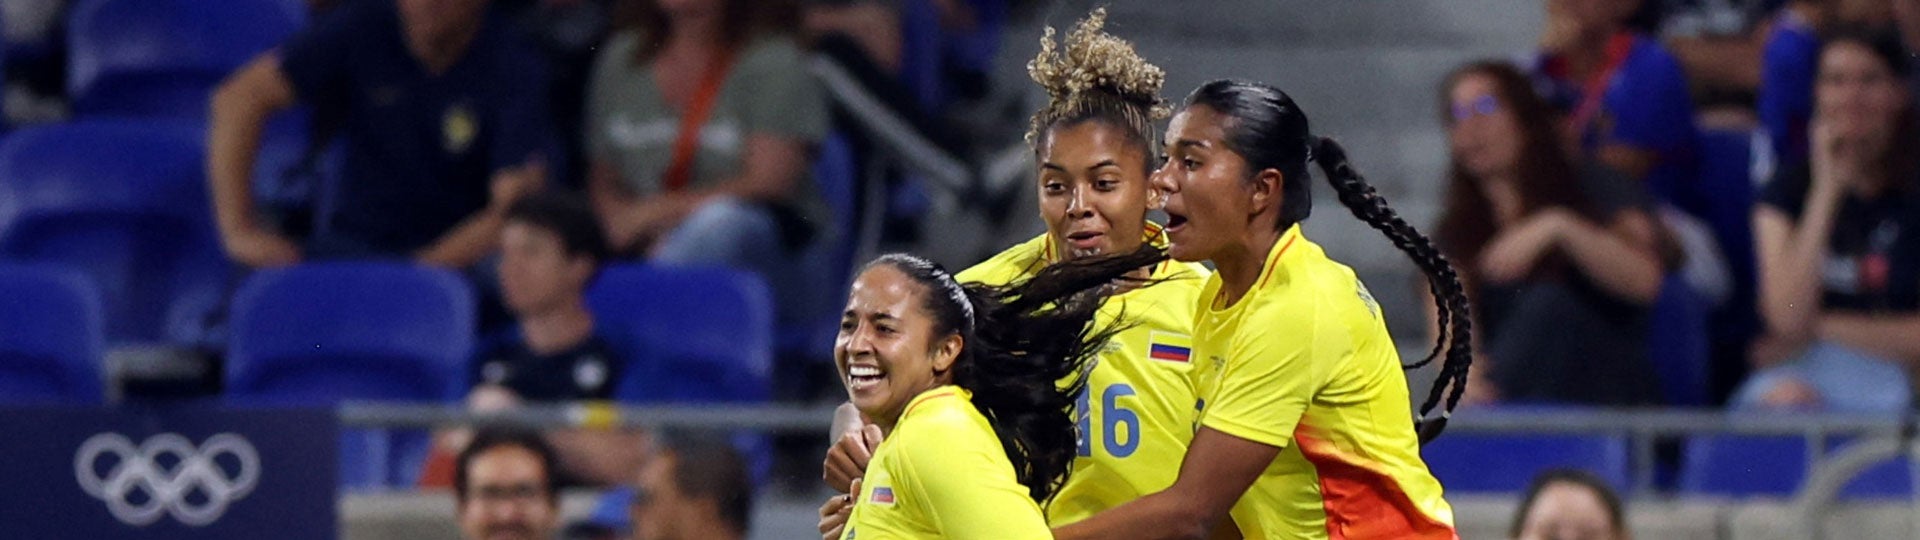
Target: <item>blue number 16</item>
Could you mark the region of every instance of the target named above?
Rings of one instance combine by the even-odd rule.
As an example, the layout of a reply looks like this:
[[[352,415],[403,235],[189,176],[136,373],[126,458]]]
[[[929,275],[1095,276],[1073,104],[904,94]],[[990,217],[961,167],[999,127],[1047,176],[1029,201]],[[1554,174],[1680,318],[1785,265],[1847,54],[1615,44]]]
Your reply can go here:
[[[1102,392],[1102,438],[1104,451],[1111,456],[1123,458],[1132,455],[1138,448],[1141,436],[1139,416],[1135,411],[1125,408],[1118,402],[1119,398],[1137,395],[1132,385],[1122,383],[1109,386]],[[1080,433],[1078,453],[1082,457],[1091,456],[1093,435],[1091,431],[1090,404],[1090,388],[1079,395],[1076,407]],[[1127,440],[1123,442],[1119,439],[1122,424],[1126,433]]]

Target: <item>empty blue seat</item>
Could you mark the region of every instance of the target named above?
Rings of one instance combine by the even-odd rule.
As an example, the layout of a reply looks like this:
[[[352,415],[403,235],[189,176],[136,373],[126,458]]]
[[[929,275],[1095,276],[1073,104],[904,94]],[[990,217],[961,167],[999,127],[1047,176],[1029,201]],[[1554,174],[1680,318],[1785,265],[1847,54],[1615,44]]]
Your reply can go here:
[[[1472,492],[1516,493],[1524,489],[1539,472],[1555,468],[1575,468],[1593,473],[1623,492],[1630,486],[1628,439],[1623,436],[1556,434],[1491,434],[1451,432],[1421,447],[1423,459],[1448,493]]]
[[[203,172],[202,129],[191,123],[148,121],[100,120],[29,128],[12,134],[0,142],[0,258],[62,264],[83,271],[100,289],[106,304],[106,335],[111,342],[194,342],[208,313],[216,309],[230,280],[228,266],[214,231]]]
[[[309,265],[257,272],[237,291],[233,303],[226,374],[228,401],[242,405],[333,405],[345,400],[450,402],[465,392],[465,365],[475,329],[475,307],[470,286],[449,271],[394,263],[352,262]],[[342,430],[341,483],[349,489],[412,484],[428,450],[425,433]]]
[[[1752,496],[1789,497],[1800,489],[1807,473],[1808,445],[1806,438],[1795,436],[1760,436],[1706,435],[1689,438],[1684,445],[1679,485],[1681,493],[1745,497]]]
[[[1878,462],[1855,475],[1839,492],[1839,497],[1843,499],[1901,499],[1911,497],[1914,492],[1914,484],[1916,480],[1912,473],[1913,462],[1908,455],[1901,454]],[[1846,447],[1846,441],[1835,445],[1834,450],[1839,452]]]
[[[758,402],[769,398],[774,316],[770,294],[762,279],[748,271],[720,268],[673,267],[618,265],[604,268],[588,292],[588,301],[602,328],[624,338],[627,369],[615,389],[616,398],[630,402]]]
[[[100,298],[97,289],[80,274],[51,267],[0,263],[0,403],[99,403],[102,399],[102,378],[99,366],[103,346]]]
[[[301,2],[286,0],[83,0],[74,5],[68,20],[68,90],[74,112],[82,116],[157,116],[183,118],[204,118],[210,91],[231,72],[258,54],[275,46],[302,27],[305,17]]]

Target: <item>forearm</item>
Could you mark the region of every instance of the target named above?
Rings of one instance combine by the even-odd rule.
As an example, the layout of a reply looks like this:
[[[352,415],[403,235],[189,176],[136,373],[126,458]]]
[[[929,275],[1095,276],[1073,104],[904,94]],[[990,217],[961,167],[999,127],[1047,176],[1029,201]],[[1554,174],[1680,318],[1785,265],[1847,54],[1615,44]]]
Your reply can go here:
[[[1632,245],[1609,231],[1596,226],[1584,219],[1566,219],[1560,244],[1566,254],[1582,271],[1603,289],[1617,296],[1642,304],[1651,304],[1658,296],[1662,280],[1662,268],[1656,256],[1645,249]]]
[[[267,117],[272,109],[243,89],[224,85],[214,95],[211,106],[211,123],[208,136],[207,169],[217,225],[226,234],[254,227],[255,220],[250,178]]]
[[[424,264],[456,269],[466,268],[484,257],[495,249],[504,220],[504,210],[495,206],[489,206],[468,217],[428,246],[415,253],[415,259]]]
[[[1920,361],[1920,315],[1874,316],[1851,314],[1828,313],[1820,317],[1818,335],[1823,340],[1846,346],[1910,365]]]
[[[1218,519],[1205,515],[1170,492],[1163,491],[1142,497],[1075,523],[1054,529],[1055,540],[1094,540],[1112,538],[1124,538],[1146,540],[1173,539],[1189,539],[1200,540],[1208,538]]]
[[[1791,225],[1782,246],[1774,253],[1762,260],[1761,308],[1769,329],[1774,333],[1787,336],[1801,336],[1811,334],[1819,311],[1820,271],[1828,256],[1828,246],[1837,200],[1817,196],[1810,200],[1800,219]]]

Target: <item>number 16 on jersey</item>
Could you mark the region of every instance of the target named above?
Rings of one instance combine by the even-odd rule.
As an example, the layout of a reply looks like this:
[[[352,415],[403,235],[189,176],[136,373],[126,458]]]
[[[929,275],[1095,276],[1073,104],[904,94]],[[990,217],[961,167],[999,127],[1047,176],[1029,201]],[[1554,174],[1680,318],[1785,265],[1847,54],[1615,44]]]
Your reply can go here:
[[[1099,439],[1101,450],[1112,457],[1124,458],[1133,454],[1138,448],[1141,436],[1141,423],[1137,412],[1124,406],[1120,400],[1137,394],[1130,384],[1116,383],[1099,390],[1101,422],[1097,433],[1093,430],[1091,394],[1095,392],[1091,384],[1079,396],[1075,406],[1079,435],[1078,456],[1092,457],[1095,439]]]

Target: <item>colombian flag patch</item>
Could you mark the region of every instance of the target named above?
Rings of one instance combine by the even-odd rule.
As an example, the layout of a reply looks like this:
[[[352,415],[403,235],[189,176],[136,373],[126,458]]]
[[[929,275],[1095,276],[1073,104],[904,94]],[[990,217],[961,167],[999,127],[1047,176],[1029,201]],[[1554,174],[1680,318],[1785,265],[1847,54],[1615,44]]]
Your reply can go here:
[[[1150,335],[1149,358],[1156,360],[1181,363],[1188,363],[1190,359],[1192,343],[1192,338],[1188,335],[1169,332],[1153,331]]]
[[[884,506],[891,506],[895,503],[895,499],[893,491],[890,487],[877,487],[873,489],[869,502]]]

